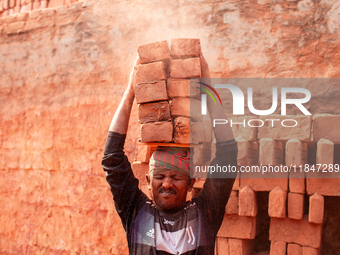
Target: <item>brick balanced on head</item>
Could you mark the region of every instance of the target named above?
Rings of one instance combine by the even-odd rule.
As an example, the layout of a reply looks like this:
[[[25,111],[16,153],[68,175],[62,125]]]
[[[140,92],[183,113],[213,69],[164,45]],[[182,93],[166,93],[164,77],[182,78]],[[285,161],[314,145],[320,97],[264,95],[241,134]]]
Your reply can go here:
[[[171,40],[171,48],[170,50],[167,41],[163,41],[146,44],[139,46],[137,51],[140,59],[140,65],[136,66],[134,91],[138,105],[138,117],[141,124],[141,142],[172,142],[182,144],[196,143],[203,142],[204,137],[197,135],[193,135],[190,142],[190,121],[201,122],[201,116],[190,115],[190,104],[194,104],[194,107],[200,107],[199,94],[199,90],[190,87],[190,78],[201,78],[201,64],[200,60],[201,48],[199,39],[190,39],[180,38]],[[191,134],[204,134],[203,125],[191,125],[192,129]]]

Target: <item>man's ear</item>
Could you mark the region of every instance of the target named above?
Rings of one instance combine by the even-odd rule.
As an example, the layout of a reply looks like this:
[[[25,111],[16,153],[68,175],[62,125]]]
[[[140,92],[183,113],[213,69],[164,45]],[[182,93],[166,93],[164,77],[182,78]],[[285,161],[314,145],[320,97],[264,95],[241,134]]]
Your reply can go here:
[[[145,175],[148,187],[149,190],[151,190],[151,183],[150,176],[151,175],[147,174]]]
[[[194,183],[195,183],[196,179],[194,178],[193,178],[189,180],[188,191],[192,191]]]

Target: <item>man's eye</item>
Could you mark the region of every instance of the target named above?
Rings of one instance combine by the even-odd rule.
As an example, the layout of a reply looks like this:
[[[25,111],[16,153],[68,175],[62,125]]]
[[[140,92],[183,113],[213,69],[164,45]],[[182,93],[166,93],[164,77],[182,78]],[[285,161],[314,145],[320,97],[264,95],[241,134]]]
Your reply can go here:
[[[180,180],[185,179],[181,176],[177,175],[172,177],[174,178],[172,179],[176,180]]]
[[[162,179],[165,177],[161,175],[154,175],[154,177],[153,175],[154,179],[159,179],[157,180]]]

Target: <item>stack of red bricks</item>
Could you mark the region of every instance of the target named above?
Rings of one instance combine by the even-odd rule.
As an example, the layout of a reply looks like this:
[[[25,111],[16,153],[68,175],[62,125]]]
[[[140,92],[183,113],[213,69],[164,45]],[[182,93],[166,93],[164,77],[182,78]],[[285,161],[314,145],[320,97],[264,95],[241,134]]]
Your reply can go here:
[[[257,192],[269,192],[268,213],[270,219],[269,238],[271,242],[270,251],[266,254],[275,255],[297,254],[302,255],[316,255],[320,254],[322,235],[322,226],[324,215],[324,196],[339,196],[339,179],[331,179],[309,178],[313,172],[306,174],[298,169],[295,173],[294,169],[289,173],[281,173],[280,178],[276,178],[280,173],[257,175],[264,178],[250,178],[252,173],[241,173],[237,179],[226,207],[226,213],[216,241],[216,254],[231,255],[237,254],[248,255],[253,254],[254,240],[259,230],[257,223],[259,219],[258,210]],[[314,116],[312,125],[311,117],[289,116],[293,118],[299,118],[299,126],[295,129],[274,128],[266,127],[261,128],[253,127],[239,128],[239,126],[233,127],[233,132],[238,144],[238,166],[281,166],[305,166],[308,162],[308,153],[307,142],[316,144],[316,164],[334,165],[334,143],[339,143],[340,135],[331,134],[326,126],[319,127],[325,118],[332,118],[333,122],[340,119],[333,116]],[[194,187],[202,188],[204,182],[197,182]],[[244,117],[248,120],[254,117]],[[325,136],[329,139],[321,139]]]
[[[141,142],[173,142],[179,144],[188,144],[191,142],[203,142],[204,137],[200,136],[202,132],[195,132],[195,128],[199,129],[203,125],[190,123],[191,120],[196,121],[200,121],[200,116],[190,116],[190,104],[196,104],[200,108],[200,101],[196,99],[199,94],[199,90],[190,90],[190,78],[201,78],[201,65],[200,60],[201,48],[199,39],[186,39],[180,38],[171,40],[171,48],[170,50],[167,41],[156,42],[138,46],[138,52],[140,64],[136,66],[135,75],[135,82],[134,89],[137,103],[139,104],[138,109],[138,118],[141,125]],[[190,125],[192,128],[191,133],[192,137],[190,142]]]

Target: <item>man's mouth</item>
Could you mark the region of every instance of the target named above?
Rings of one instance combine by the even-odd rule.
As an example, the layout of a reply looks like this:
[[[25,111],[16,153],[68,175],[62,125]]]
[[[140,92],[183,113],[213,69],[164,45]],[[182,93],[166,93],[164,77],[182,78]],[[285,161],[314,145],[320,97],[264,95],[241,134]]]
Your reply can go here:
[[[169,196],[174,195],[177,193],[175,191],[171,190],[160,190],[162,191],[158,192],[164,196]]]

